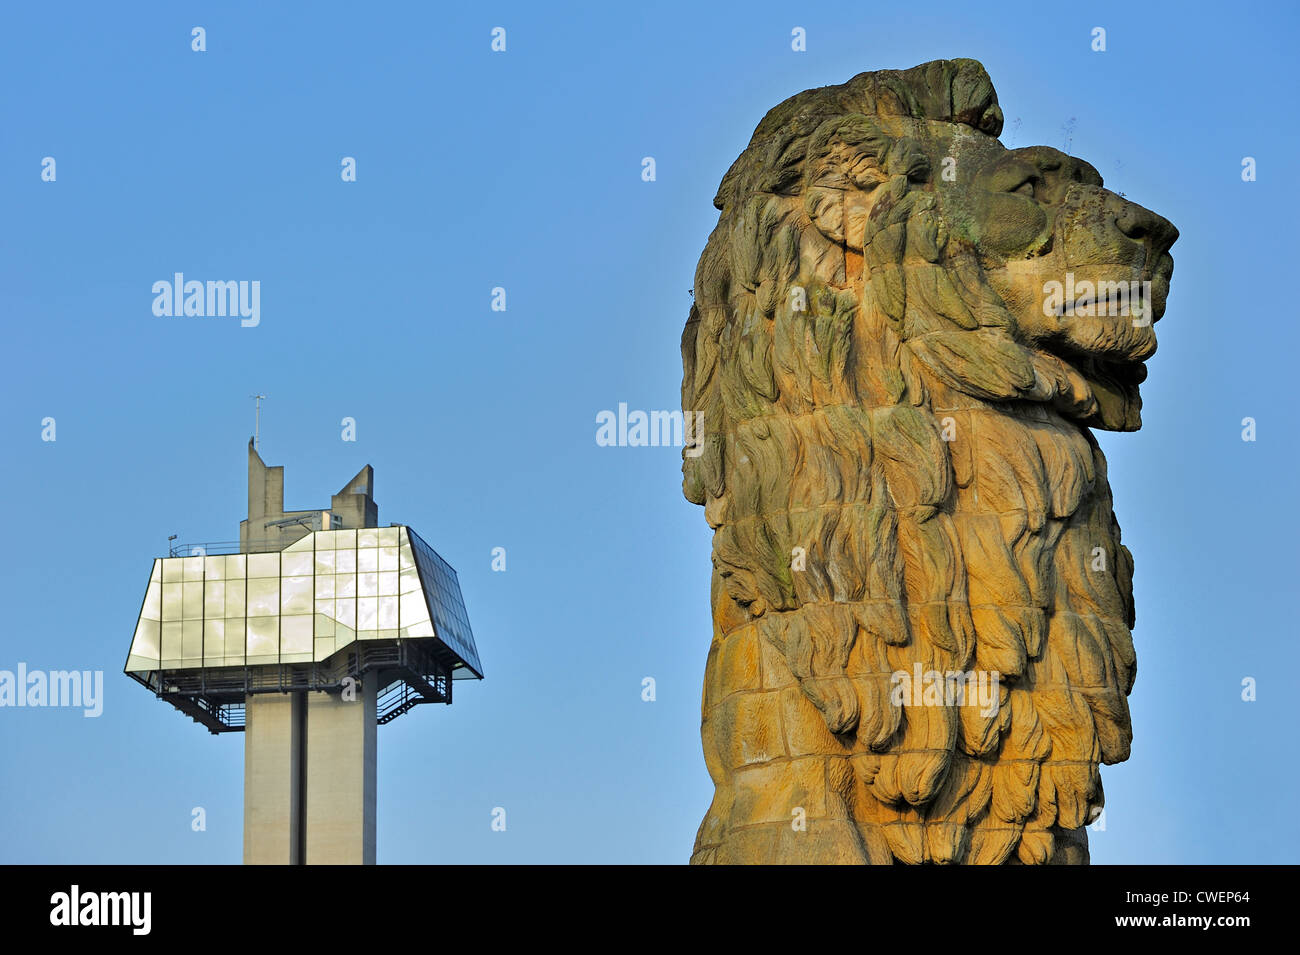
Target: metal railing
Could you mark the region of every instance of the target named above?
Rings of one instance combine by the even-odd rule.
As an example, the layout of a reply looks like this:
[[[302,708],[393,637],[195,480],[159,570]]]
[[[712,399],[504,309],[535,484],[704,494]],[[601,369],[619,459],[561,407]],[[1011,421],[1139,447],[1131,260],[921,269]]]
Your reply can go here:
[[[285,545],[280,538],[243,542],[237,541],[215,542],[179,543],[170,546],[168,557],[212,556],[255,552],[254,549],[272,547],[278,551]]]
[[[295,541],[286,542],[281,536],[244,542],[236,541],[201,542],[180,542],[168,545],[168,557],[212,556],[273,551],[279,551]],[[389,522],[386,527],[397,527],[405,525]],[[340,527],[331,529],[352,530],[357,528]],[[313,531],[308,527],[302,537]]]

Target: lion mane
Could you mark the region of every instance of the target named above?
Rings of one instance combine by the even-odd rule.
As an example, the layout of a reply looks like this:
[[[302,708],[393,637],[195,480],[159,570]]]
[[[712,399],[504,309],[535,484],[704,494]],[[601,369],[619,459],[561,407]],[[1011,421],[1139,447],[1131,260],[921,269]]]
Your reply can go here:
[[[802,92],[769,112],[724,178],[714,202],[721,215],[700,259],[683,339],[683,408],[702,413],[702,436],[684,455],[684,493],[712,526],[714,635],[703,699],[704,750],[718,792],[699,832],[693,861],[827,860],[799,849],[798,812],[836,839],[837,861],[924,863],[1080,862],[1088,857],[1083,831],[1104,804],[1098,764],[1126,760],[1132,736],[1126,697],[1134,682],[1132,563],[1112,511],[1104,457],[1087,426],[1098,410],[1090,384],[1061,359],[1026,342],[984,274],[979,245],[951,217],[970,213],[940,194],[946,184],[921,145],[940,123],[956,155],[970,138],[999,136],[1003,120],[991,82],[980,63],[957,59],[859,75],[846,84]],[[997,673],[995,708],[896,698],[897,673]]]

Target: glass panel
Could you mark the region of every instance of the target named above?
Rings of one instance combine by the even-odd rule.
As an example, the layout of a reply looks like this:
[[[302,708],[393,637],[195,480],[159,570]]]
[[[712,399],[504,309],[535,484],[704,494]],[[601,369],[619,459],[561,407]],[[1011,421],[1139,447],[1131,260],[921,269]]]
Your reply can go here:
[[[328,637],[332,640],[335,634],[334,609],[334,600],[325,600],[316,602],[316,613],[314,617],[314,634],[317,639]]]
[[[276,615],[279,611],[279,578],[255,578],[248,581],[247,605],[247,613],[249,617],[256,617]]]
[[[315,597],[319,600],[325,598],[333,598],[335,595],[335,578],[333,574],[315,576]]]
[[[224,580],[207,580],[204,585],[204,617],[209,619],[223,617],[225,613],[224,605],[226,584]]]
[[[284,614],[303,614],[312,612],[313,588],[313,578],[308,576],[284,577],[281,582],[281,600],[280,611]]]
[[[432,616],[432,622],[436,637],[463,660],[475,675],[482,672],[455,571],[416,534],[408,529],[410,539]]]
[[[280,553],[264,553],[247,555],[248,565],[248,577],[253,578],[280,577]]]
[[[246,555],[239,554],[225,556],[226,566],[225,578],[229,579],[244,578],[247,576],[247,568]]]
[[[225,621],[209,619],[204,622],[204,632],[203,657],[205,666],[224,666],[225,650]]]
[[[245,661],[244,651],[245,647],[246,621],[243,617],[226,619],[225,624],[225,659],[226,665],[243,665]]]
[[[334,531],[322,531],[315,534],[315,549],[318,554],[322,551],[334,550],[337,545],[338,534]]]
[[[378,550],[374,548],[367,548],[358,550],[357,555],[357,568],[359,572],[374,572],[378,570]]]
[[[378,628],[382,630],[395,630],[398,622],[398,598],[394,596],[379,597],[377,618]]]
[[[203,625],[201,620],[185,620],[182,624],[182,661],[188,665],[201,664],[202,658]]]
[[[396,595],[398,592],[398,575],[396,571],[392,571],[378,574],[378,594],[381,596]]]
[[[409,593],[400,596],[400,623],[404,628],[413,626],[422,622],[427,623],[430,619],[423,593]]]
[[[417,572],[413,569],[409,570],[404,570],[400,572],[399,588],[399,593],[408,593],[420,591],[420,583]]]
[[[357,569],[357,552],[354,550],[347,550],[339,549],[336,554],[336,573],[355,573]]]
[[[397,554],[398,550],[396,547],[387,547],[379,549],[379,562],[378,569],[381,571],[396,571],[398,568],[398,558]]]
[[[143,618],[154,620],[161,620],[162,595],[162,584],[156,580],[149,584],[141,614]]]
[[[154,658],[140,656],[133,654],[129,654],[127,664],[125,668],[126,672],[138,672],[159,669],[159,660]]]
[[[182,654],[182,623],[178,620],[173,622],[163,622],[161,626],[161,665],[165,668],[179,666]]]
[[[138,624],[136,633],[129,654],[152,660],[155,668],[160,658],[160,644],[161,626],[157,621],[141,619]]]
[[[356,530],[342,530],[344,531],[333,532],[335,535],[335,547],[340,550],[345,549],[355,549],[356,545]]]
[[[183,580],[188,581],[202,581],[203,575],[205,557],[201,556],[191,556],[183,559]]]
[[[353,597],[357,595],[357,574],[339,574],[335,576],[335,595],[338,597]]]
[[[215,556],[204,558],[204,575],[205,579],[212,580],[224,579],[225,575],[226,560],[224,556]]]
[[[403,636],[413,638],[420,638],[433,637],[434,635],[432,624],[427,620],[409,627],[403,627],[401,631]]]
[[[314,547],[314,535],[309,533],[283,549],[285,554],[296,554],[303,551],[311,552]]]
[[[359,597],[357,601],[357,630],[360,632],[377,630],[376,621],[378,606],[378,597]]]
[[[162,619],[166,621],[172,621],[181,619],[182,613],[182,583],[166,583],[161,584],[162,592]]]
[[[280,637],[282,659],[287,660],[290,655],[305,654],[309,656],[313,653],[313,621],[311,615],[291,615],[282,617]]]
[[[333,638],[318,638],[315,641],[314,659],[317,661],[322,661],[326,659],[335,652],[335,642]]]
[[[376,573],[360,573],[358,576],[358,588],[357,592],[359,596],[364,597],[376,596],[378,592],[378,581],[379,575]]]
[[[284,553],[282,557],[281,575],[286,577],[308,575],[313,574],[314,558],[312,551],[296,553]]]
[[[232,618],[245,616],[245,598],[247,582],[241,578],[237,580],[226,581],[225,602],[224,616]]]
[[[378,545],[381,547],[397,546],[399,542],[399,527],[378,528]]]
[[[316,575],[327,574],[333,574],[335,570],[335,560],[336,552],[333,550],[321,551],[318,550],[315,555],[314,566]]]
[[[351,631],[356,631],[356,624],[357,608],[355,599],[340,599],[335,601],[335,618],[339,626]]]
[[[399,550],[399,570],[404,571],[414,569],[416,565],[414,556],[409,545],[403,545]]]
[[[162,578],[164,582],[180,582],[182,579],[183,565],[183,559],[179,558],[162,559]]]
[[[357,529],[357,548],[375,548],[380,544],[378,538],[379,530],[376,528]]]
[[[187,581],[181,585],[183,589],[183,619],[203,619],[203,592],[204,586],[201,581]]]
[[[250,617],[247,622],[247,660],[249,664],[276,662],[278,653],[278,627],[279,619],[275,617]]]
[[[155,559],[153,565],[150,580],[150,582],[161,582],[162,566],[161,559]]]

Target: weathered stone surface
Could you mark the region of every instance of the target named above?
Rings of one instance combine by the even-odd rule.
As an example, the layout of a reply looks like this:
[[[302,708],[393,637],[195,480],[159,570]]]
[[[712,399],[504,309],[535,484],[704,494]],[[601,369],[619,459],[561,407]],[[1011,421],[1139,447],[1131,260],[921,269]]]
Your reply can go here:
[[[1109,191],[1089,164],[1047,147],[1007,150],[997,139],[1003,120],[990,79],[975,60],[956,60],[860,75],[843,85],[802,92],[769,112],[714,198],[722,216],[700,260],[683,341],[683,409],[702,413],[702,440],[684,453],[684,492],[713,526],[713,639],[703,693],[703,743],[716,794],[697,837],[693,862],[980,863],[1087,863],[1086,826],[1103,804],[1099,764],[1126,760],[1132,735],[1126,698],[1134,681],[1132,562],[1112,511],[1104,459],[1089,429],[1134,430],[1141,424],[1139,391],[1168,289],[1176,230],[1167,220]]]

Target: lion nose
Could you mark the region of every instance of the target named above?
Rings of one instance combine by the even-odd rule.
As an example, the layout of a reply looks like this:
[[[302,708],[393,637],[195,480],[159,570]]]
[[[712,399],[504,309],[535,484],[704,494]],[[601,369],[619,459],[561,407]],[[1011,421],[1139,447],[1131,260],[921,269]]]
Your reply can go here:
[[[1177,228],[1170,222],[1152,211],[1134,203],[1126,202],[1115,217],[1115,223],[1120,232],[1130,239],[1144,244],[1147,248],[1149,261],[1153,261],[1169,250],[1179,236]]]

